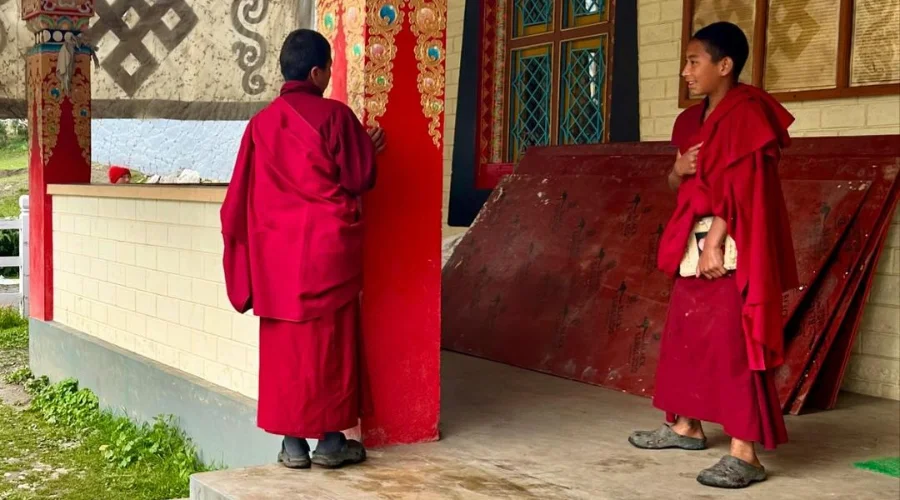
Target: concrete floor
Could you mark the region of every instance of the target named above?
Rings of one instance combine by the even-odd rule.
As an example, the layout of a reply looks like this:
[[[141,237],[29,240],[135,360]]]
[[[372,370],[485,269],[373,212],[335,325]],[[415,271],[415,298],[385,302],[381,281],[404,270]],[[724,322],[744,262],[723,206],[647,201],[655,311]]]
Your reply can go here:
[[[844,393],[837,410],[787,419],[791,443],[761,457],[770,472],[770,480],[741,491],[726,491],[707,488],[696,483],[696,474],[728,452],[728,441],[717,426],[707,426],[711,449],[702,452],[636,450],[625,441],[631,429],[659,426],[662,415],[645,399],[455,354],[444,354],[442,434],[441,442],[371,451],[367,464],[337,471],[293,471],[273,466],[200,474],[193,479],[192,500],[321,499],[651,499],[666,498],[715,499],[722,498],[809,499],[814,498],[900,499],[900,480],[852,468],[854,461],[900,455],[900,403]]]

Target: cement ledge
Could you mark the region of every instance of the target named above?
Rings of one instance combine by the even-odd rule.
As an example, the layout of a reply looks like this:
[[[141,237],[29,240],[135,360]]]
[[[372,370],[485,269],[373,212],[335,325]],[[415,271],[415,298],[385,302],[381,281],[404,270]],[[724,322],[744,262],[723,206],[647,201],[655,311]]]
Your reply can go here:
[[[102,184],[50,184],[47,189],[50,196],[65,196],[99,198],[137,199],[144,200],[183,201],[206,203],[223,203],[227,188],[227,184],[124,184],[120,185]]]
[[[231,467],[242,467],[274,463],[280,446],[280,437],[267,434],[256,427],[256,404],[254,400],[220,387],[181,371],[123,349],[61,324],[30,319],[30,366],[35,375],[46,375],[53,383],[71,376],[96,393],[102,406],[122,412],[139,422],[151,421],[158,414],[170,414],[176,416],[179,425],[193,441],[202,459],[209,464]]]

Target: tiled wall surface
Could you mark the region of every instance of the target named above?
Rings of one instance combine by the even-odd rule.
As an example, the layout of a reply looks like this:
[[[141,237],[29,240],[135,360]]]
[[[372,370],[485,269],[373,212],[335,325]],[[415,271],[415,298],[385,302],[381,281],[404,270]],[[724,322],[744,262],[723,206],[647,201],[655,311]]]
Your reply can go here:
[[[452,165],[458,96],[458,85],[461,65],[460,61],[463,39],[463,28],[465,9],[465,1],[457,0],[448,3],[447,46],[446,71],[444,141],[443,194],[442,205],[443,235],[446,237],[463,232],[466,228],[451,227],[446,224],[447,219],[451,182]]]
[[[234,313],[227,299],[222,271],[222,241],[219,226],[219,204],[147,200],[54,196],[54,320],[111,343],[253,398],[257,397],[258,345],[258,322],[253,316]]]

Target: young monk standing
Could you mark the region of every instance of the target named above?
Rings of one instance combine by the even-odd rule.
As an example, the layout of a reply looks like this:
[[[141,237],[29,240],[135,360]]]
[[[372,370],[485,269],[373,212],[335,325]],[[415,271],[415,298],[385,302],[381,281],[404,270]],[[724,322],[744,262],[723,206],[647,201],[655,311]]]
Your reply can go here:
[[[280,53],[280,65],[285,81],[279,97],[249,121],[220,214],[225,248],[223,264],[229,300],[240,313],[251,309],[260,319],[260,356],[258,425],[267,432],[284,436],[278,460],[288,468],[309,468],[312,463],[328,468],[363,461],[366,455],[363,445],[340,432],[357,426],[362,407],[359,307],[361,286],[363,225],[359,196],[375,186],[375,155],[385,147],[382,130],[366,131],[350,109],[338,101],[322,98],[331,76],[331,48],[325,37],[311,30],[298,30],[288,35]],[[320,440],[311,459],[307,438]]]
[[[673,141],[680,151],[667,182],[677,193],[677,207],[663,234],[658,257],[659,267],[670,275],[676,275],[694,226],[700,218],[714,217],[702,249],[696,276],[675,278],[656,376],[655,406],[666,412],[669,424],[654,431],[637,431],[628,438],[633,445],[647,449],[679,448],[687,450],[705,450],[707,441],[700,421],[719,423],[732,438],[730,454],[699,474],[698,481],[707,486],[738,488],[766,479],[766,472],[756,455],[755,442],[770,450],[788,439],[770,369],[782,364],[783,344],[781,293],[799,285],[786,208],[777,171],[781,149],[789,144],[787,129],[794,118],[765,91],[737,82],[749,54],[748,40],[736,25],[717,22],[698,31],[687,46],[687,60],[682,74],[693,94],[705,96],[703,103],[685,110],[674,123]],[[736,240],[737,264],[734,272],[725,270],[723,251],[726,234]]]

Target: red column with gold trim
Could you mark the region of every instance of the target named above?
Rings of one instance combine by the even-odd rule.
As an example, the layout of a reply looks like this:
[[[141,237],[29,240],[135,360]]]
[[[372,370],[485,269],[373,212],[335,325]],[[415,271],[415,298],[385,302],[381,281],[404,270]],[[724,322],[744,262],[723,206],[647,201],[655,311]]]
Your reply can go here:
[[[331,40],[334,50],[332,97],[347,102],[369,127],[382,126],[388,137],[388,148],[379,159],[377,186],[364,200],[363,208],[366,221],[365,259],[362,326],[365,354],[376,413],[362,421],[362,434],[369,446],[437,440],[440,404],[441,207],[442,201],[446,18],[446,0],[320,0],[317,6],[319,29]]]
[[[53,316],[52,202],[47,192],[47,184],[74,183],[90,183],[90,151],[90,48],[83,44],[80,35],[87,27],[93,12],[93,0],[62,0],[56,1],[22,0],[22,18],[35,36],[35,44],[27,55],[27,79],[26,83],[29,135],[30,258],[30,316],[48,322]]]

